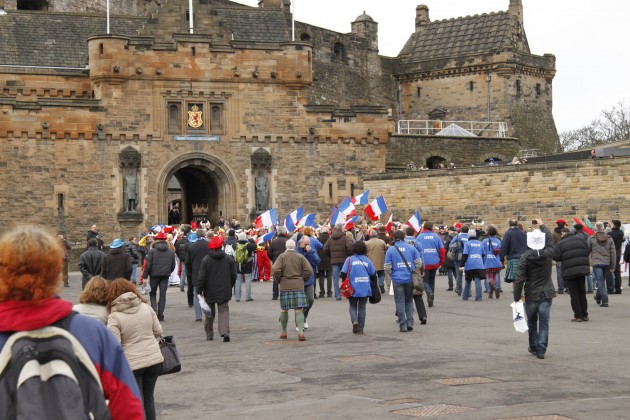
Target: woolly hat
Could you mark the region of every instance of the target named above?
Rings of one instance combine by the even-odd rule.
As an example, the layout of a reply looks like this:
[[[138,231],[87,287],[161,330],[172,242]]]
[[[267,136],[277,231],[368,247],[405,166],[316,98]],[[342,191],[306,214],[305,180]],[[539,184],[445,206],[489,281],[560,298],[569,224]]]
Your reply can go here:
[[[239,241],[247,241],[247,234],[243,232],[244,233],[239,233],[238,238]]]
[[[213,236],[209,242],[208,247],[208,248],[213,249],[218,249],[222,247],[223,243],[224,242],[222,237],[217,235],[215,236]]]

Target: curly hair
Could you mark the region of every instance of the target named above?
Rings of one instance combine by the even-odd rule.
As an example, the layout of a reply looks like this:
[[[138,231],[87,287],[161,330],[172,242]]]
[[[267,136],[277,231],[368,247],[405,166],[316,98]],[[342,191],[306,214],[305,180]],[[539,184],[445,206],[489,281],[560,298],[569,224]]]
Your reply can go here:
[[[0,237],[0,303],[12,300],[37,302],[52,297],[58,292],[61,278],[60,276],[62,264],[62,250],[58,238],[48,231],[42,228],[33,226],[21,226],[9,230]]]
[[[109,284],[102,276],[93,276],[87,283],[84,289],[79,296],[79,303],[86,304],[91,303],[106,306],[109,301]]]
[[[107,304],[108,309],[111,309],[111,306],[114,300],[120,296],[126,293],[131,292],[135,294],[144,302],[145,300],[143,296],[139,293],[135,284],[126,279],[118,278],[110,282],[108,295]]]

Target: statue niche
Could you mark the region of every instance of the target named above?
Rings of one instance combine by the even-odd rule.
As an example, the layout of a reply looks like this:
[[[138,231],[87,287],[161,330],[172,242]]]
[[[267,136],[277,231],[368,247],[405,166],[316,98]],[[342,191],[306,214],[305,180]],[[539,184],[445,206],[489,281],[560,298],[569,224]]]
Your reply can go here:
[[[137,213],[139,192],[138,177],[138,173],[141,163],[141,154],[134,149],[129,147],[122,151],[119,156],[120,169],[123,175],[123,213]]]
[[[269,176],[271,168],[272,158],[268,152],[262,148],[258,148],[251,156],[252,174],[255,174],[254,180],[255,206],[252,213],[255,215],[260,214],[269,208],[270,195]]]

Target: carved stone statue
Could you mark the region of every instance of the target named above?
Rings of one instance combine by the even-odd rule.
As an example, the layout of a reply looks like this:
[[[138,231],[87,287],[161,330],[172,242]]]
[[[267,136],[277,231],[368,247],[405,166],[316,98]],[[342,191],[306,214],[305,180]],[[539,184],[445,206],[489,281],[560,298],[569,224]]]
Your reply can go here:
[[[127,174],[124,178],[124,185],[125,207],[125,212],[135,212],[136,207],[137,203],[137,178],[135,174],[133,174],[133,170],[129,170]]]
[[[268,180],[261,170],[255,180],[255,187],[256,209],[259,211],[263,211],[267,208],[268,198]]]

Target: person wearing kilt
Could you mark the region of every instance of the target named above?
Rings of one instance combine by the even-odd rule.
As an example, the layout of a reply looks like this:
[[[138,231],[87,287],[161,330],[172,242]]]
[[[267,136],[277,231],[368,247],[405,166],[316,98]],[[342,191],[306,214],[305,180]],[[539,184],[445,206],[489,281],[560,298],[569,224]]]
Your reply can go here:
[[[305,257],[295,251],[296,246],[296,242],[292,240],[286,240],[286,251],[280,255],[274,263],[272,267],[272,277],[278,281],[281,310],[279,321],[283,329],[279,339],[287,339],[287,328],[289,316],[288,312],[291,308],[295,310],[295,322],[298,328],[298,339],[305,342],[304,327],[305,319],[303,309],[308,307],[309,303],[306,295],[304,291],[304,283],[314,274],[310,264]]]
[[[501,242],[501,248],[499,256],[500,261],[506,261],[505,283],[510,283],[514,281],[518,272],[519,258],[527,249],[527,236],[525,232],[519,228],[517,219],[511,219],[508,221],[509,227],[505,233]]]

